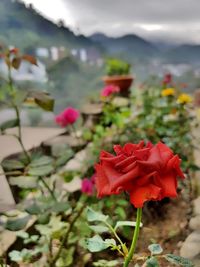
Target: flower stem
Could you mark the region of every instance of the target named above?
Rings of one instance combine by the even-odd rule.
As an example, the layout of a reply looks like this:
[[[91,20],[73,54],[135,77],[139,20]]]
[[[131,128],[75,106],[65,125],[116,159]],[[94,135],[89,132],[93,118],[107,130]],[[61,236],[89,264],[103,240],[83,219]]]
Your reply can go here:
[[[137,212],[136,225],[134,232],[134,233],[131,246],[128,254],[126,258],[125,257],[125,261],[123,267],[128,267],[131,260],[132,260],[134,252],[135,252],[136,245],[138,238],[139,234],[140,226],[142,215],[142,208],[137,208]]]

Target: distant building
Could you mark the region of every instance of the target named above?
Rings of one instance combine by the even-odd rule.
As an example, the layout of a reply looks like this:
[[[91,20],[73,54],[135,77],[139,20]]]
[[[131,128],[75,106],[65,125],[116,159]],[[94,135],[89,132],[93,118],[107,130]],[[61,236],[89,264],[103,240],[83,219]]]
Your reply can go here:
[[[18,70],[12,69],[12,76],[14,80],[19,81],[35,81],[44,83],[48,80],[45,66],[42,62],[38,61],[37,62],[38,66],[33,65],[28,62],[24,61],[21,64],[19,69]],[[8,70],[7,66],[4,61],[5,60],[0,59],[0,73],[4,74],[2,75],[6,75],[8,74]]]
[[[72,56],[76,58],[82,62],[86,62],[90,64],[91,65],[96,65],[101,66],[103,63],[103,59],[102,59],[100,54],[98,50],[94,47],[91,47],[86,49],[84,48],[76,49],[72,49],[70,52]]]
[[[39,47],[40,48],[36,48],[36,57],[47,58],[49,58],[50,54],[48,49],[47,48]]]

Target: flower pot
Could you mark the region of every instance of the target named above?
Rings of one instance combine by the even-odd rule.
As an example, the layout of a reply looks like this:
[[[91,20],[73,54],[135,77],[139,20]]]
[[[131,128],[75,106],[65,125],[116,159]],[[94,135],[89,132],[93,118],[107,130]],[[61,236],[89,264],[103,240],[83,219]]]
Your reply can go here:
[[[119,87],[120,89],[120,94],[123,96],[128,97],[130,93],[130,91],[129,90],[134,79],[132,76],[128,75],[118,75],[114,76],[107,76],[103,77],[103,82],[104,80],[105,85],[114,85]]]

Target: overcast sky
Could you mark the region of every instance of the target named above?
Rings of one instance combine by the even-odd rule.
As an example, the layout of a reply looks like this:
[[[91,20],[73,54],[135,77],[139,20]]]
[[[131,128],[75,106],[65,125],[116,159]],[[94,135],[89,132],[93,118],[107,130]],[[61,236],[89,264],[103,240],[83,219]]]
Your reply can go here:
[[[77,33],[78,32],[88,35],[97,32],[102,32],[114,36],[118,36],[129,33],[135,33],[148,39],[157,39],[169,41],[173,40],[174,41],[191,43],[200,43],[200,0],[124,0],[24,0],[24,2],[33,4],[41,13],[55,21],[62,19],[66,22],[64,23]]]

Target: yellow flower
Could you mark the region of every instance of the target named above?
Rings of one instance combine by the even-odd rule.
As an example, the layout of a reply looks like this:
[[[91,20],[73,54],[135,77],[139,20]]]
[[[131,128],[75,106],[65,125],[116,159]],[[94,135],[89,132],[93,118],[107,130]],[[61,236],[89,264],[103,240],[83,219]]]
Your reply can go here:
[[[177,100],[178,103],[181,104],[186,104],[192,102],[192,97],[189,95],[184,93],[180,95],[179,96]]]
[[[173,88],[167,88],[163,90],[162,90],[161,94],[163,97],[168,96],[173,96],[175,93],[175,89]]]

